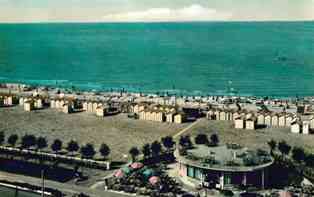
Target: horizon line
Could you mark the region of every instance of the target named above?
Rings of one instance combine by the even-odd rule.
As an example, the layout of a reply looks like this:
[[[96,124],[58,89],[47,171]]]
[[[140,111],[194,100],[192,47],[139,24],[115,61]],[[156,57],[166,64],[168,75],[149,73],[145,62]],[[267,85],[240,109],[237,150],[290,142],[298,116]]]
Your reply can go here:
[[[300,19],[293,20],[280,19],[276,20],[201,20],[181,21],[17,21],[15,22],[11,21],[5,22],[0,20],[0,24],[94,24],[98,23],[109,24],[115,24],[136,23],[230,23],[245,22],[249,23],[252,22],[256,23],[273,22],[314,22],[314,19]]]

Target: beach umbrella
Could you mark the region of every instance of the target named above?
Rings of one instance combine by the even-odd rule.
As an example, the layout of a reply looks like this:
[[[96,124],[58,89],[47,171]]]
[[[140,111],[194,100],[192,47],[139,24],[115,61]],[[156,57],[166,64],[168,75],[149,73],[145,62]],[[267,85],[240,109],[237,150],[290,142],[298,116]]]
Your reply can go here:
[[[118,170],[114,173],[114,176],[118,178],[121,178],[126,174],[120,169]]]
[[[136,163],[133,163],[129,166],[133,169],[139,169],[143,167],[144,165],[143,164],[139,162],[134,162]]]
[[[155,185],[160,182],[160,178],[156,176],[153,176],[149,178],[149,183],[153,185]]]
[[[142,174],[144,177],[144,178],[148,179],[153,176],[155,175],[155,171],[151,169],[147,169],[143,171]]]
[[[130,168],[126,166],[127,167],[123,167],[121,170],[126,174],[130,174],[131,173],[131,169]]]
[[[279,194],[280,197],[292,197],[291,193],[287,191],[280,191]]]

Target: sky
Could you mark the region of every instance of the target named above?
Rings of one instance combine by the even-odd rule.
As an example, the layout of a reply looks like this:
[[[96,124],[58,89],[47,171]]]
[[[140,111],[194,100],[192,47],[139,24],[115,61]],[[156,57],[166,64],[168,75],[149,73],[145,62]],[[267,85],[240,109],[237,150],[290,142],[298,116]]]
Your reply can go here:
[[[252,21],[287,20],[291,21],[300,20],[314,20],[314,0],[0,0],[0,23],[31,22],[151,22],[174,21]]]

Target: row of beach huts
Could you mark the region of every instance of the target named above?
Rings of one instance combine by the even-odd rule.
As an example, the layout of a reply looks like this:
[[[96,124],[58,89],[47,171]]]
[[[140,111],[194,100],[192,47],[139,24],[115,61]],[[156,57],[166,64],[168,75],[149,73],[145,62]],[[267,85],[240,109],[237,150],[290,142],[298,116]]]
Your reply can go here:
[[[274,127],[291,127],[291,132],[295,133],[299,133],[308,134],[314,129],[314,116],[307,116],[306,118],[296,115],[298,114],[286,113],[273,113],[260,111],[258,112],[249,112],[244,110],[240,111],[235,111],[223,109],[210,109],[207,113],[207,118],[211,120],[233,121],[235,129],[241,129],[254,130],[258,128],[269,127],[267,128]]]
[[[18,97],[10,95],[12,96],[0,97],[0,101],[4,100],[0,106],[7,106],[18,105],[22,106],[24,110],[29,112],[34,110],[38,110],[46,108],[50,108],[55,109],[67,114],[72,113],[78,111],[83,111],[94,114],[100,117],[117,114],[122,111],[121,106],[106,102],[85,100],[78,100],[74,98],[51,98],[39,96]],[[126,112],[135,114],[138,119],[143,120],[161,122],[176,123],[180,124],[186,121],[186,116],[184,112],[173,106],[167,105],[156,105],[149,103],[136,103],[130,104],[127,108]]]
[[[179,124],[185,122],[187,118],[186,114],[181,110],[174,106],[169,105],[165,105],[146,103],[141,103],[137,104],[132,104],[130,107],[130,112],[135,114],[140,120],[144,120],[160,122],[176,123]]]

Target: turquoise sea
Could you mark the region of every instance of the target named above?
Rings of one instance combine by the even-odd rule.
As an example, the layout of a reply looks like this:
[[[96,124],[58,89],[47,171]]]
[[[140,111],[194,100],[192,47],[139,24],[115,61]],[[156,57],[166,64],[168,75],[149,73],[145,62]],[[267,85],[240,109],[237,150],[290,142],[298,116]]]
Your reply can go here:
[[[166,91],[184,94],[226,94],[232,92],[242,95],[293,96],[300,95],[314,95],[314,22],[206,22],[202,23],[102,23],[34,24],[0,24],[0,82],[21,82],[33,84],[52,85],[85,89],[107,90],[124,88],[133,91],[156,92]]]

